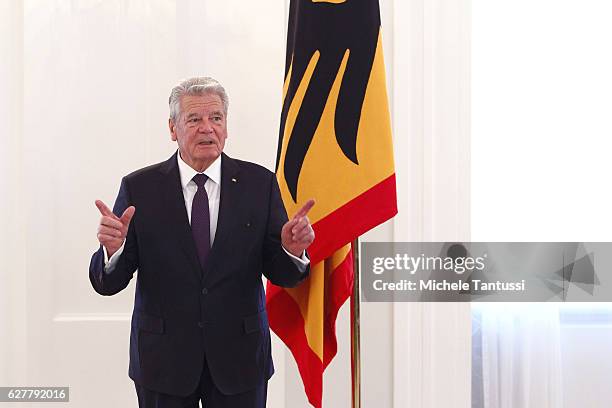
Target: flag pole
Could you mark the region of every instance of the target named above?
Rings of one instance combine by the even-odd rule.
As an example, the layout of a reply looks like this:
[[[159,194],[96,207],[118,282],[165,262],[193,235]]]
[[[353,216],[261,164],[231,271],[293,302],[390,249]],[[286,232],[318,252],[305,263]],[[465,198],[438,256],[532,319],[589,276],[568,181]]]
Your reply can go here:
[[[352,408],[361,408],[361,400],[360,387],[361,383],[360,370],[360,312],[359,255],[359,239],[357,238],[352,242],[353,260],[353,275],[354,279],[353,286],[353,290],[351,298],[351,355],[352,389]]]

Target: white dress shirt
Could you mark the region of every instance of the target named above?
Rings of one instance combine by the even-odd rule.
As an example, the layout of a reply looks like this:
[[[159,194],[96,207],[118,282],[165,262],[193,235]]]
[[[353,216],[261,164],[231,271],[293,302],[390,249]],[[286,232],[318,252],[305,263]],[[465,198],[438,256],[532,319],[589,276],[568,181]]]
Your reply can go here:
[[[191,225],[191,216],[193,199],[197,191],[198,187],[192,179],[197,174],[203,174],[208,176],[204,186],[208,197],[210,220],[210,244],[213,244],[216,232],[218,220],[220,197],[221,169],[221,155],[202,173],[199,173],[182,160],[179,153],[177,154],[179,171],[183,194],[189,222]]]
[[[198,172],[183,161],[179,153],[177,155],[178,166],[184,200],[187,212],[189,224],[191,224],[191,215],[193,199],[197,191],[198,187],[192,179],[197,174],[205,174],[207,177],[204,187],[208,196],[210,220],[210,239],[211,247],[214,241],[217,227],[219,211],[221,183],[221,155],[202,173]],[[120,249],[109,258],[105,247],[104,246],[105,262],[105,271],[107,274],[112,272],[116,263],[124,248],[125,242]],[[301,257],[297,257],[290,253],[283,247],[283,249],[291,258],[300,271],[304,272],[309,262],[304,250]]]

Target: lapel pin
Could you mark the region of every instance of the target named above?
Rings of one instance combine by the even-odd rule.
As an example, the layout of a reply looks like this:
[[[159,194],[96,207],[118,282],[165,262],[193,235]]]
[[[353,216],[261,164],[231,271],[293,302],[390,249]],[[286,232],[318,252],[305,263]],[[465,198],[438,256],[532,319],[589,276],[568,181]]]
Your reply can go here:
[[[237,179],[235,178],[230,179],[232,180],[232,182],[236,183],[237,181]]]

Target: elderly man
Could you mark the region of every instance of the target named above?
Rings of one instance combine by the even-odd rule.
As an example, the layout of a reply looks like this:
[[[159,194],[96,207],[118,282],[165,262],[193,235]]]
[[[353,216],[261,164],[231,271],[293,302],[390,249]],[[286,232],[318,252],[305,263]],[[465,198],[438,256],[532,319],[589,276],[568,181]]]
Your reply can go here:
[[[172,140],[178,143],[178,151],[168,160],[136,171],[124,177],[112,212],[99,200],[95,203],[102,215],[97,235],[101,247],[92,256],[89,272],[92,287],[101,295],[112,295],[124,289],[137,269],[136,293],[131,327],[129,376],[134,380],[140,408],[198,407],[199,401],[206,407],[265,407],[267,383],[274,370],[271,357],[270,337],[261,274],[277,285],[291,287],[301,282],[309,273],[309,262],[305,250],[315,239],[307,214],[314,203],[311,199],[292,219],[288,221],[274,174],[259,165],[230,158],[223,153],[227,132],[228,97],[223,87],[213,78],[195,77],[181,82],[171,90],[169,128]]]

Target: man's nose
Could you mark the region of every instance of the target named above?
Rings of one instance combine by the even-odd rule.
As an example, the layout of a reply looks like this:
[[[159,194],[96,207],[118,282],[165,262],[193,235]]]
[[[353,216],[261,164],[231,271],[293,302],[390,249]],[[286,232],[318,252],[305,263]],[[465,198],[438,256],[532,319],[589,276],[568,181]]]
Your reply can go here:
[[[213,130],[212,124],[210,120],[206,119],[203,119],[201,122],[198,130],[202,133],[211,133]]]

